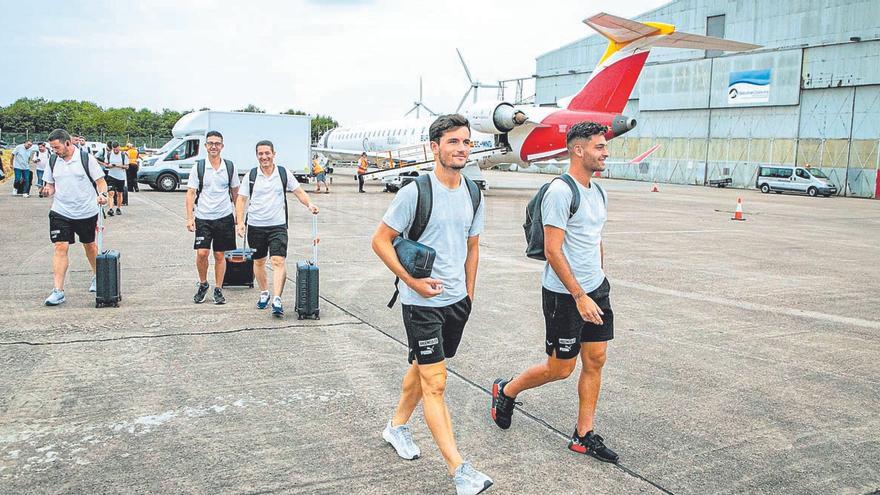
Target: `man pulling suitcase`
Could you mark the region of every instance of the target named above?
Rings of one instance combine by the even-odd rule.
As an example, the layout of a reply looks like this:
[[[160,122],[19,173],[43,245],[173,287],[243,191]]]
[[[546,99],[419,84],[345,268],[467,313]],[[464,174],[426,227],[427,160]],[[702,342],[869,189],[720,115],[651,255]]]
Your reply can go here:
[[[266,269],[267,258],[271,257],[273,276],[271,304],[273,315],[280,317],[284,314],[281,296],[286,278],[286,262],[288,240],[287,191],[293,192],[299,201],[313,214],[318,214],[318,207],[312,203],[308,195],[288,170],[275,164],[275,152],[273,142],[266,140],[256,143],[256,152],[259,166],[252,169],[245,177],[240,189],[236,205],[236,228],[238,235],[243,237],[247,231],[247,242],[254,250],[254,274],[261,291],[257,304],[257,309],[265,309],[270,304],[270,294]]]

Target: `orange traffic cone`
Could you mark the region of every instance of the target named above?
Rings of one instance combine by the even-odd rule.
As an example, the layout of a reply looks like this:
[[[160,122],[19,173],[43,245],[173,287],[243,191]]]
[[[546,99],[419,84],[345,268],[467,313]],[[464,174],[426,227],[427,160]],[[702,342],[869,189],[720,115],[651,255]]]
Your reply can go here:
[[[738,197],[737,200],[736,211],[735,209],[734,217],[731,218],[731,220],[741,221],[745,221],[746,220],[743,216],[743,212],[742,201],[741,197]]]
[[[652,187],[651,192],[659,192],[659,189],[657,183],[654,183]]]

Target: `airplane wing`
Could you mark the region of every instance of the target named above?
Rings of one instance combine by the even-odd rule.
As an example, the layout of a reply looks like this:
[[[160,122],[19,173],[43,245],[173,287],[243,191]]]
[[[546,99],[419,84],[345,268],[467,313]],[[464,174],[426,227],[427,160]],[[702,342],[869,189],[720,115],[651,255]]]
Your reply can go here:
[[[582,21],[586,24],[601,34],[617,43],[626,43],[658,32],[657,28],[635,21],[619,17],[605,13],[600,13]]]
[[[686,33],[680,33],[676,32],[662,37],[655,42],[653,46],[663,47],[693,49],[708,50],[731,51],[746,51],[761,47],[758,45],[719,38]]]
[[[371,162],[378,160],[389,159],[388,151],[383,152],[356,150],[349,150],[317,147],[313,147],[312,152],[321,154],[327,158],[340,161],[357,161],[360,157],[362,153],[366,153]],[[395,155],[393,160],[398,161],[398,159]]]
[[[653,35],[660,35],[651,45],[662,47],[709,50],[732,51],[745,51],[760,48],[760,45],[751,44],[707,36],[676,32],[674,26],[655,23],[645,23],[619,17],[605,13],[600,13],[582,21],[586,24],[604,36],[619,44],[625,44],[638,39]]]

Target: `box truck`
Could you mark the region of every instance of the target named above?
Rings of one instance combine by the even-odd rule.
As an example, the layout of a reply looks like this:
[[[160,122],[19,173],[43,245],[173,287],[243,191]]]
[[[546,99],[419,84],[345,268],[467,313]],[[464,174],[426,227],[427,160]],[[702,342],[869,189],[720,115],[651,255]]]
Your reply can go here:
[[[143,160],[138,173],[138,182],[161,191],[173,191],[187,182],[190,173],[194,173],[197,159],[206,159],[205,140],[207,132],[217,130],[223,135],[224,145],[221,155],[224,159],[232,160],[240,177],[258,164],[255,149],[256,143],[261,140],[273,141],[276,154],[275,163],[288,169],[301,182],[308,182],[310,171],[310,142],[311,136],[310,117],[299,115],[280,115],[242,112],[197,111],[187,114],[180,118],[172,130],[172,138],[158,152]]]

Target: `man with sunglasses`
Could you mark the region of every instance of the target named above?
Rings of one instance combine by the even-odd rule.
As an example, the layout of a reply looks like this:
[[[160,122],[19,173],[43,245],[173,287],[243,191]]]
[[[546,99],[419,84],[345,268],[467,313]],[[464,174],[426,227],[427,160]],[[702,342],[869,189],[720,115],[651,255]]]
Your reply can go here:
[[[240,183],[232,162],[221,158],[221,152],[223,148],[223,135],[217,131],[209,131],[206,136],[205,147],[207,151],[207,160],[198,160],[189,177],[186,204],[187,230],[195,233],[196,264],[199,280],[196,293],[192,299],[198,304],[205,302],[209,287],[207,273],[209,262],[209,251],[213,250],[215,283],[213,298],[214,304],[224,304],[226,301],[221,289],[226,267],[224,251],[235,249],[236,245],[235,233],[234,202],[238,194]]]

